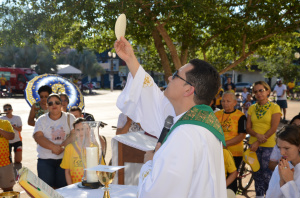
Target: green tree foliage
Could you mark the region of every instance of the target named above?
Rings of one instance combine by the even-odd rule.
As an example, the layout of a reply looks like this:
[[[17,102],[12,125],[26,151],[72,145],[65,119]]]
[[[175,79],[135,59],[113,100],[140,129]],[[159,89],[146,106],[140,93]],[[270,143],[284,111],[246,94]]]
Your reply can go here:
[[[78,51],[74,49],[73,50],[69,50],[64,54],[59,55],[57,60],[57,64],[69,64],[79,69],[85,74],[92,75],[90,76],[94,77],[99,73],[105,73],[105,71],[97,61],[97,59],[95,53],[89,50]]]
[[[18,68],[30,68],[31,66],[36,65],[36,70],[39,74],[46,73],[51,73],[56,70],[55,61],[53,57],[53,53],[44,45],[43,44],[35,45],[30,45],[27,42],[24,47],[9,46],[4,46],[0,48],[0,65],[3,66],[9,67],[14,66]]]
[[[264,56],[256,58],[255,62],[264,73],[266,73],[266,77],[271,77],[276,76],[284,79],[286,83],[297,78],[299,78],[300,74],[300,68],[298,64],[295,64],[297,61],[294,55],[297,49],[296,47],[300,48],[299,38],[299,34],[295,33],[291,35],[281,36],[281,38],[277,38],[280,36],[273,37],[274,43],[266,47],[262,47],[259,51],[264,52]]]
[[[46,46],[52,46],[55,51],[65,46],[74,46],[80,50],[87,46],[98,51],[112,46],[115,39],[113,33],[116,19],[121,13],[125,13],[127,17],[127,24],[126,37],[136,46],[142,47],[138,50],[144,60],[152,60],[150,68],[162,67],[166,76],[171,75],[173,69],[177,69],[187,62],[190,58],[199,57],[212,62],[222,74],[235,67],[250,64],[252,54],[258,53],[262,47],[267,47],[275,43],[272,37],[294,32],[299,27],[300,11],[300,0],[294,0],[211,0],[195,1],[189,0],[173,1],[142,0],[117,0],[113,1],[105,0],[96,1],[92,0],[58,0],[54,1],[44,0],[19,0],[20,5],[35,13],[41,14],[41,22],[36,31],[29,31],[38,39],[43,39],[49,42]],[[143,53],[143,51],[149,50],[149,54]],[[156,60],[160,60],[160,64],[156,64]]]

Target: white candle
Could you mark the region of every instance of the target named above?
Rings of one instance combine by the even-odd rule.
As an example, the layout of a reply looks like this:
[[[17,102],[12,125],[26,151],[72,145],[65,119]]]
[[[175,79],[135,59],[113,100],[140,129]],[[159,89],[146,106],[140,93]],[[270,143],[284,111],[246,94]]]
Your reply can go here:
[[[86,152],[87,168],[90,168],[98,165],[98,147],[86,147]],[[87,182],[89,183],[94,182],[98,182],[98,178],[96,172],[97,171],[87,171]]]

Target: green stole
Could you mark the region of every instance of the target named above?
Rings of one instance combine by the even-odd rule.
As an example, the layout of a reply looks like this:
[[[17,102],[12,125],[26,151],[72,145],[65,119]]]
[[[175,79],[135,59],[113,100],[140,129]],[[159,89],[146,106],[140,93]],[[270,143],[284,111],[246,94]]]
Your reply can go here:
[[[224,134],[221,125],[219,121],[212,110],[210,106],[204,105],[196,105],[189,110],[175,123],[167,134],[162,143],[162,144],[166,141],[168,137],[176,127],[185,124],[191,124],[201,126],[207,129],[211,132],[222,142],[224,146],[226,146]]]

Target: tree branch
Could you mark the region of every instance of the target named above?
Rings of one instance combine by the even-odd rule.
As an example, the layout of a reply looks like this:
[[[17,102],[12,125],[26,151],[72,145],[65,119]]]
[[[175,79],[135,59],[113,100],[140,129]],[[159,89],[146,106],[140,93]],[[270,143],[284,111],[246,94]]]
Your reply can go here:
[[[244,34],[243,37],[243,42],[242,46],[243,44],[242,48],[242,52],[243,56],[245,56],[245,52],[246,40],[246,34]]]
[[[252,55],[255,51],[249,51],[249,52],[244,55],[246,56],[241,56],[238,60],[234,61],[231,65],[228,66],[219,73],[220,74],[222,74],[228,71],[236,66],[245,60],[248,56]]]
[[[231,23],[229,26],[228,24],[227,28],[226,26],[224,30],[221,31],[223,32],[217,33],[219,34],[214,35],[207,40],[203,45],[204,47],[212,40],[217,37],[222,33],[224,32],[222,31],[228,30],[232,25]]]
[[[248,48],[250,49],[250,46],[255,43],[259,42],[263,40],[265,40],[277,34],[275,33],[271,34],[270,34],[261,38],[251,42],[251,43],[248,44]]]

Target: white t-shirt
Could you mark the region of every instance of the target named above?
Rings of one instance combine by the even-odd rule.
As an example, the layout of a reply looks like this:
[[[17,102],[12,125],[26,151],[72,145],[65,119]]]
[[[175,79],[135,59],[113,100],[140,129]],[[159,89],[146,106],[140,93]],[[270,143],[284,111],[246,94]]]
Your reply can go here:
[[[22,122],[20,116],[13,115],[13,117],[11,118],[6,117],[8,116],[4,116],[0,117],[0,119],[4,120],[8,120],[11,124],[12,125],[17,125],[15,126],[20,127],[22,126]],[[21,141],[21,137],[19,131],[18,131],[15,129],[14,128],[15,136],[13,140],[9,140],[9,143],[14,143],[20,141]]]
[[[278,98],[277,96],[277,100],[286,100],[287,98],[286,97],[286,93],[283,95],[284,90],[287,90],[286,85],[282,84],[280,87],[277,85],[275,86],[274,91],[276,91]]]
[[[242,100],[245,102],[247,98],[247,95],[250,93],[248,92],[242,92]]]
[[[55,144],[60,145],[67,137],[70,133],[70,132],[73,128],[73,122],[75,121],[75,117],[71,114],[69,113],[62,112],[62,117],[57,120],[53,120],[49,117],[49,113],[45,113],[44,115],[40,116],[36,122],[33,135],[37,132],[39,131],[43,132],[45,138],[47,138],[47,139]],[[63,157],[63,152],[59,155],[53,154],[51,150],[47,149],[44,148],[39,145],[37,145],[38,158],[45,159],[62,159]],[[68,125],[67,117],[68,113],[70,116],[70,125]]]
[[[270,156],[270,161],[275,161],[279,162],[279,160],[280,160],[282,156],[279,149],[277,145],[275,145]]]

